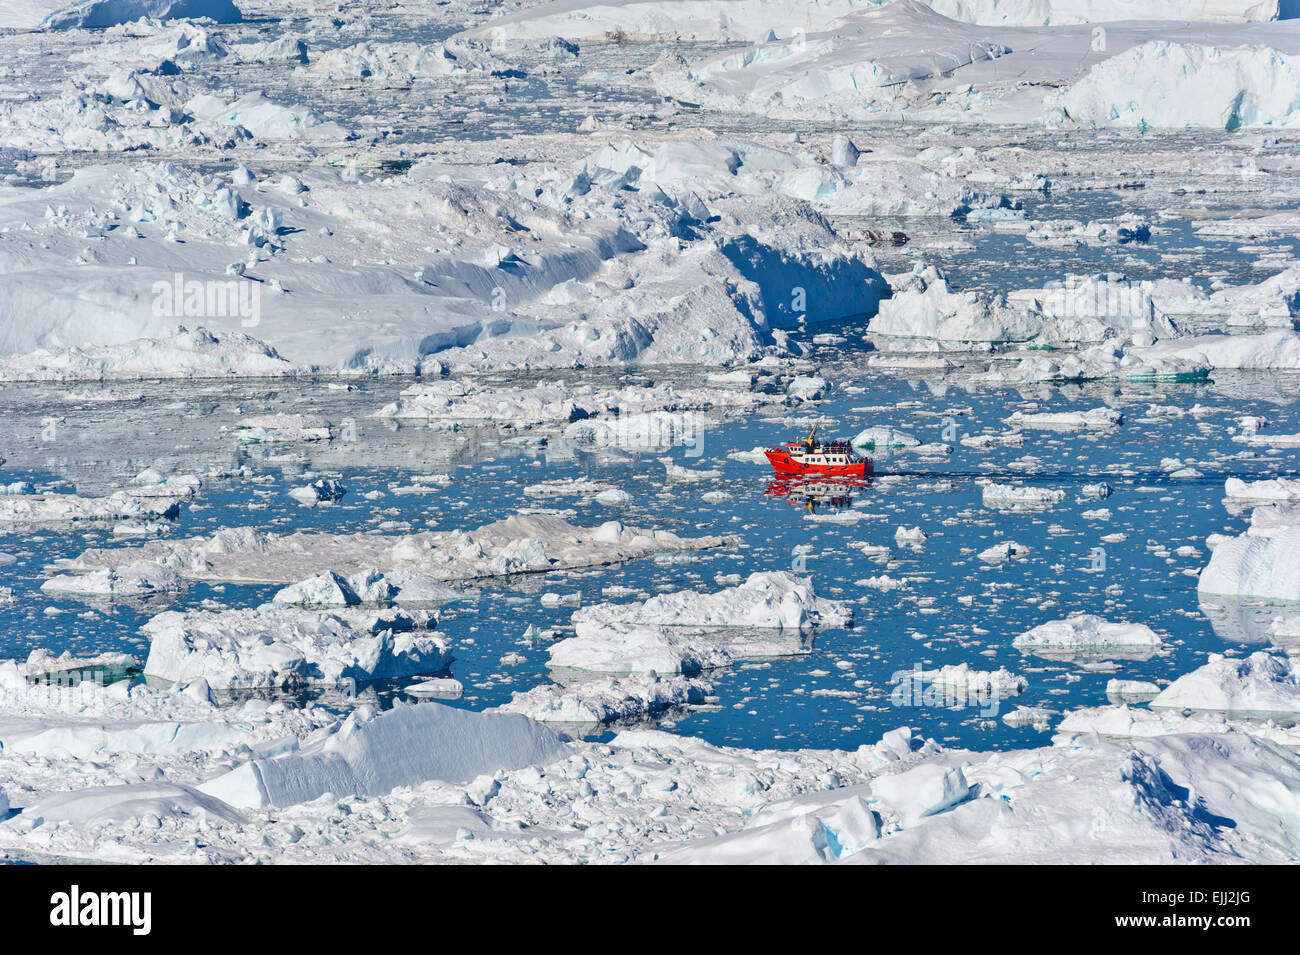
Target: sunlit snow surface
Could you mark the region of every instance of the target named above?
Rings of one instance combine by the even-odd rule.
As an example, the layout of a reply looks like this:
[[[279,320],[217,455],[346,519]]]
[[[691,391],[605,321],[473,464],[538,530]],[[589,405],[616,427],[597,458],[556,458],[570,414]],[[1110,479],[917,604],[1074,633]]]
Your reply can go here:
[[[453,859],[521,806],[545,842],[549,825],[591,827],[572,859],[608,842],[609,861],[654,856],[664,835],[754,829],[701,847],[700,859],[839,857],[789,829],[821,802],[837,838],[903,824],[872,858],[954,859],[943,810],[979,787],[964,816],[991,820],[1022,798],[1069,812],[1095,797],[1140,833],[1147,806],[1130,792],[1187,757],[1189,790],[1209,742],[1242,777],[1294,773],[1293,758],[1230,730],[1223,712],[1265,703],[1250,733],[1295,750],[1294,668],[1252,652],[1294,649],[1300,608],[1197,593],[1212,547],[1252,527],[1248,500],[1225,500],[1225,481],[1295,480],[1300,431],[1300,373],[1214,370],[1198,381],[1006,385],[1021,358],[872,336],[867,314],[793,329],[788,354],[772,335],[765,362],[740,367],[579,367],[557,344],[549,372],[465,375],[482,408],[496,389],[674,388],[688,408],[627,419],[481,425],[422,419],[412,387],[440,382],[436,344],[423,378],[366,376],[0,385],[0,511],[35,494],[153,494],[104,522],[0,524],[0,660],[68,651],[121,676],[124,652],[144,662],[150,647],[140,627],[160,612],[254,608],[313,574],[336,570],[356,592],[384,578],[328,565],[268,584],[186,579],[147,563],[87,582],[162,593],[109,598],[71,594],[67,563],[95,547],[123,556],[152,540],[177,541],[230,528],[385,535],[471,530],[518,512],[550,514],[618,538],[608,523],[728,542],[576,570],[450,582],[455,597],[437,606],[436,644],[451,656],[444,670],[349,687],[213,692],[225,713],[215,720],[203,686],[134,698],[103,726],[61,725],[57,705],[22,716],[0,805],[70,821],[53,838],[39,828],[25,848],[128,860],[170,853],[146,833],[93,852],[78,840],[82,809],[57,791],[139,780],[134,763],[176,719],[182,727],[151,800],[184,815],[212,804],[183,786],[212,783],[230,806],[260,805],[228,756],[278,758],[339,715],[367,726],[375,703],[391,717],[369,747],[381,755],[395,723],[438,736],[436,767],[392,761],[374,806],[397,806],[404,830],[392,840],[384,811],[382,851],[357,843],[355,858],[390,858],[424,842]],[[911,108],[938,92],[928,124],[869,108],[848,125],[810,107],[782,120],[661,100],[652,64],[743,54],[748,42],[582,42],[580,56],[543,38],[526,47],[497,44],[488,5],[359,5],[287,19],[279,7],[249,1],[247,23],[205,28],[240,55],[176,51],[185,75],[230,100],[257,91],[298,111],[282,122],[301,139],[227,142],[207,127],[112,103],[121,127],[99,141],[80,108],[68,129],[100,152],[50,143],[42,104],[86,87],[116,88],[142,41],[178,42],[186,28],[118,28],[101,49],[80,32],[0,35],[0,111],[40,122],[7,126],[25,145],[0,151],[0,168],[19,204],[84,167],[113,162],[109,176],[175,162],[159,188],[187,189],[194,171],[244,185],[273,233],[273,208],[310,225],[250,268],[303,278],[302,299],[355,256],[404,305],[440,301],[419,284],[426,254],[486,261],[428,212],[413,216],[390,245],[382,202],[459,188],[481,200],[491,229],[510,229],[540,182],[566,186],[546,200],[575,211],[559,238],[586,241],[619,217],[657,244],[635,269],[580,277],[588,298],[570,298],[560,269],[542,276],[513,331],[530,334],[528,306],[561,320],[651,284],[634,309],[657,306],[656,273],[724,298],[664,322],[667,344],[747,317],[730,270],[673,273],[717,236],[690,217],[702,208],[716,228],[808,243],[817,255],[860,255],[853,290],[871,263],[901,293],[913,268],[938,266],[955,295],[1030,294],[1066,277],[1122,273],[1135,283],[1190,279],[1189,312],[1174,314],[1179,334],[1278,332],[1300,309],[1291,293],[1273,295],[1253,328],[1256,299],[1231,290],[1295,273],[1300,160],[1284,129],[1102,130],[1060,123],[1043,94],[1105,59],[1087,25],[1063,29],[1025,75],[1025,32],[978,28],[1022,48],[918,83]],[[853,610],[853,626],[726,634],[734,663],[677,680],[547,669],[576,608],[735,587],[756,571],[811,576],[820,595]],[[595,741],[629,729],[613,750],[592,745],[540,770],[557,752],[548,729],[521,731],[519,755],[468,759],[440,743],[497,737],[464,713],[391,711],[399,699],[484,711],[533,690],[516,708],[533,714],[663,710],[625,725],[550,724]],[[816,422],[827,436],[873,435],[907,447],[874,448],[877,476],[860,486],[793,489],[776,485],[760,448],[804,434]],[[135,268],[135,237],[99,235],[95,208],[74,220],[33,205],[34,230],[7,219],[21,269]],[[261,374],[292,375],[298,363],[336,367],[371,329],[331,321],[334,300],[309,322],[244,328],[285,354],[231,352]],[[486,44],[463,72],[438,61],[409,83],[401,74],[342,76],[358,43],[438,45],[468,26]],[[1075,847],[1069,820],[1015,857],[1112,861],[1162,859],[1163,843],[1133,844],[1129,831]],[[264,840],[244,854],[312,859],[316,809],[248,827]],[[200,240],[141,224],[141,269],[203,260]],[[863,812],[852,782],[914,749],[920,776],[872,785],[888,812]],[[1242,816],[1251,858],[1295,857],[1285,821],[1265,852],[1254,839],[1286,811]],[[1135,23],[1111,30],[1116,51],[1149,35],[1199,43],[1200,25]],[[458,366],[502,367],[516,343],[482,328]],[[1209,29],[1207,43],[1273,37],[1290,50],[1295,24],[1258,23]],[[45,320],[25,324],[19,303],[9,330],[16,351],[67,345]],[[1033,645],[1036,639],[1088,639],[1108,622],[1137,646],[1064,650]],[[622,768],[681,747],[664,778],[645,788]],[[762,307],[786,320],[783,282],[811,272],[804,263],[762,289]],[[1052,730],[1160,740],[1061,744],[1046,749]],[[1192,858],[1220,858],[1233,834],[1208,828]],[[667,818],[628,809],[631,789],[658,812],[671,785],[682,801]],[[349,857],[351,824],[331,819],[326,855]],[[1100,109],[1127,80],[1102,73],[1086,104]],[[655,414],[676,416],[668,445],[641,442]],[[547,270],[496,254],[485,268],[530,278]],[[663,169],[617,178],[666,144],[677,151]],[[789,777],[768,789],[747,768],[790,760]],[[250,253],[219,235],[213,275]],[[86,332],[117,344],[122,330],[73,310]],[[176,492],[175,519],[134,513],[167,507],[150,468]],[[533,818],[533,789],[563,778],[546,814]],[[607,824],[615,815],[645,817],[624,839]],[[583,165],[595,156],[600,187],[581,195]],[[488,857],[509,858],[515,843],[495,831]],[[758,750],[716,757],[693,739]],[[139,367],[155,370],[176,352],[144,350]],[[4,356],[0,377],[20,377],[28,358]],[[725,334],[715,355],[757,354]],[[56,767],[61,746],[78,768],[74,785]],[[349,308],[373,295],[359,282],[344,292]],[[782,656],[745,656],[743,646],[780,648]],[[1046,779],[1032,796],[1006,781]],[[312,63],[289,60],[301,35]],[[671,219],[651,203],[663,183]],[[566,858],[570,831],[547,850]],[[846,164],[845,134],[863,153]],[[727,162],[754,159],[734,180]],[[590,682],[587,696],[552,691]],[[74,302],[96,296],[71,280]],[[1182,714],[1188,699],[1215,712]],[[293,175],[313,182],[300,200]]]

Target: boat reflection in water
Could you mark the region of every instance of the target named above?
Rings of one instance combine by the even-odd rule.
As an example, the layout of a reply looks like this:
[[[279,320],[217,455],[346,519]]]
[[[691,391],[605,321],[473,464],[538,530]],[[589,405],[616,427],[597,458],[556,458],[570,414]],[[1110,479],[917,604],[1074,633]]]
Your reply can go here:
[[[819,509],[832,510],[852,506],[855,493],[869,486],[871,478],[837,477],[805,478],[789,476],[782,476],[772,481],[765,490],[766,495],[784,498],[790,506],[804,509],[811,513],[817,513]]]

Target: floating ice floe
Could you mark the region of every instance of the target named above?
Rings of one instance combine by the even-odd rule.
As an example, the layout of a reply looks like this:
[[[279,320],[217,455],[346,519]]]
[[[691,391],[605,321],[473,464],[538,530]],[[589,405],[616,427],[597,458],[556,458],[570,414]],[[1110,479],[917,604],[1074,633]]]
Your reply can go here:
[[[1225,498],[1236,501],[1248,501],[1265,503],[1276,502],[1300,502],[1300,479],[1292,479],[1282,478],[1247,482],[1239,478],[1231,477],[1225,480]]]
[[[1084,484],[1080,489],[1080,497],[1085,500],[1103,500],[1109,497],[1114,491],[1109,484],[1105,482],[1096,483]]]
[[[990,483],[982,487],[982,502],[985,507],[1004,510],[1035,509],[1044,509],[1052,507],[1065,499],[1065,492],[1059,489],[1032,487],[1020,487],[1002,484]]]
[[[979,559],[991,564],[1003,562],[1010,559],[1022,559],[1029,553],[1030,548],[1015,541],[1005,541],[998,544],[993,545],[978,554]]]
[[[1024,434],[1017,430],[997,434],[985,434],[964,436],[959,440],[962,445],[976,450],[983,451],[998,447],[1022,447],[1025,440]]]
[[[556,642],[549,648],[550,666],[559,668],[604,673],[693,673],[731,665],[738,658],[794,655],[806,649],[798,639],[786,639],[763,635],[738,641],[693,629],[621,624],[579,626],[576,636]]]
[[[436,678],[421,681],[406,688],[405,692],[417,696],[456,698],[460,697],[464,691],[464,686],[460,681],[450,678]]]
[[[1156,710],[1126,705],[1114,705],[1079,709],[1067,713],[1056,727],[1057,733],[1066,738],[1074,734],[1092,734],[1115,738],[1152,738],[1183,734],[1220,734],[1237,733],[1268,741],[1293,751],[1300,748],[1300,730],[1292,726],[1281,726],[1271,721],[1242,719],[1240,714],[1232,717],[1212,712],[1183,712],[1171,710]]]
[[[1300,714],[1300,672],[1295,668],[1293,660],[1285,655],[1257,652],[1243,658],[1234,658],[1212,653],[1207,663],[1194,671],[1179,677],[1150,702],[1151,709],[1211,711],[1233,714]]]
[[[791,379],[786,388],[787,395],[802,400],[816,400],[822,396],[828,384],[825,378],[813,375],[798,375]]]
[[[422,630],[434,619],[427,614],[402,611],[345,611],[321,612],[269,605],[254,609],[211,611],[164,612],[150,619],[141,629],[151,642],[144,673],[173,682],[205,681],[212,688],[233,689],[296,687],[402,677],[444,670],[450,657],[450,643],[444,636]]]
[[[1057,714],[1053,711],[1041,706],[1018,706],[1002,715],[1001,719],[1006,725],[1017,728],[1026,726],[1030,726],[1039,731],[1046,731]]]
[[[712,685],[703,680],[678,677],[664,679],[653,675],[581,681],[566,685],[546,684],[515,693],[510,702],[498,708],[503,711],[520,713],[540,722],[555,722],[596,725],[617,721],[630,721],[644,718],[674,707],[704,702],[713,692]]]
[[[886,426],[873,426],[863,429],[850,441],[854,447],[869,448],[913,448],[921,444],[915,437]]]
[[[967,344],[987,345],[1029,341],[1042,330],[1042,320],[1026,310],[1008,305],[1005,300],[993,298],[974,291],[953,292],[946,279],[932,267],[914,273],[901,282],[893,279],[894,293],[890,298],[881,302],[877,314],[870,322],[868,330],[871,337],[933,341],[959,346]]]
[[[62,594],[114,597],[146,597],[183,591],[188,587],[187,582],[171,568],[152,562],[143,561],[116,568],[108,568],[83,574],[66,574],[53,577],[42,584],[41,589],[44,593],[55,595]]]
[[[1067,431],[1084,430],[1106,430],[1115,428],[1123,423],[1123,413],[1114,409],[1101,407],[1084,411],[1048,412],[1032,413],[1017,411],[1003,421],[1014,428],[1030,428]]]
[[[993,671],[983,671],[972,668],[967,662],[955,665],[946,665],[934,670],[928,670],[918,667],[898,675],[899,679],[934,685],[955,690],[964,698],[1001,698],[1023,692],[1028,687],[1028,680],[1021,675],[1012,673],[1004,668]]]
[[[1180,319],[1187,317],[1203,322],[1222,322],[1231,327],[1259,327],[1292,330],[1300,313],[1300,266],[1291,265],[1261,282],[1218,288],[1208,294],[1187,280],[1177,282],[1170,280],[1138,284],[1146,288],[1159,308],[1169,315]]]
[[[127,492],[136,497],[184,498],[196,495],[201,486],[201,480],[194,474],[165,475],[152,467],[139,473],[132,480]]]
[[[900,545],[916,548],[922,547],[928,538],[928,534],[919,526],[909,528],[901,525],[895,531],[895,542]]]
[[[277,413],[242,419],[233,430],[238,440],[246,442],[310,442],[328,440],[333,436],[327,421],[319,416],[295,413]]]
[[[0,524],[54,524],[83,521],[116,521],[142,518],[159,519],[174,519],[178,512],[178,504],[173,497],[155,497],[136,495],[126,491],[117,491],[105,497],[83,497],[73,494],[27,494],[16,496],[0,496]]]
[[[641,603],[622,605],[597,603],[574,612],[575,637],[557,642],[550,649],[550,666],[608,673],[686,673],[732,665],[735,660],[793,655],[805,652],[809,647],[798,631],[815,626],[839,626],[848,624],[852,612],[841,603],[816,596],[810,581],[785,572],[755,573],[742,584],[711,594],[683,591],[659,595]]]
[[[763,394],[727,389],[678,388],[668,385],[606,389],[586,384],[546,383],[525,387],[489,387],[456,378],[411,386],[403,391],[400,398],[377,411],[375,417],[422,420],[444,427],[458,424],[490,424],[507,429],[525,429],[548,425],[567,426],[566,435],[572,443],[609,444],[662,448],[691,440],[698,425],[692,412],[720,409],[751,409],[783,399]],[[608,431],[611,437],[602,440],[603,433]]]
[[[1288,329],[1254,334],[1211,334],[1169,339],[1147,346],[1126,348],[1119,365],[1131,377],[1156,377],[1162,374],[1161,369],[1196,368],[1231,370],[1300,370],[1300,335]],[[1148,375],[1143,369],[1152,369]]]
[[[68,650],[57,656],[47,649],[39,648],[32,651],[25,662],[17,668],[30,681],[68,685],[80,680],[100,680],[110,683],[125,676],[129,670],[138,668],[138,661],[127,653],[107,652],[88,657],[77,657]]]
[[[784,572],[754,573],[744,583],[709,595],[687,590],[658,595],[638,604],[594,604],[573,612],[576,636],[556,643],[550,649],[550,666],[601,672],[625,673],[654,671],[661,673],[693,672],[730,665],[735,659],[790,655],[805,652],[808,647],[797,631],[815,626],[843,626],[851,620],[851,611],[844,604],[817,596],[809,580]]]
[[[608,483],[593,481],[588,477],[574,479],[558,479],[525,486],[522,492],[528,497],[545,498],[575,496],[580,497],[592,497],[603,503],[626,503],[609,492],[620,490]],[[630,495],[622,492],[626,498],[630,500]]]
[[[663,457],[658,460],[665,466],[667,480],[675,482],[690,482],[712,480],[722,477],[722,471],[715,469],[695,469],[676,464],[670,457]]]
[[[1164,287],[1153,283],[1133,282],[1119,272],[1087,276],[1071,275],[1062,281],[1049,283],[1041,289],[1016,290],[1008,295],[1008,302],[1042,318],[1042,326],[1035,338],[1037,343],[1048,345],[1089,345],[1115,338],[1139,338],[1149,343],[1180,335],[1179,328],[1156,302]]]
[[[1063,620],[1050,621],[1017,636],[1013,641],[1013,646],[1021,650],[1057,652],[1121,650],[1158,651],[1164,645],[1159,635],[1146,625],[1126,622],[1112,623],[1098,616],[1084,613],[1076,613]]]
[[[377,605],[440,602],[456,599],[460,594],[432,576],[395,570],[386,574],[372,568],[347,577],[330,571],[281,589],[273,597],[273,603],[310,607],[338,607],[371,604]]]
[[[890,592],[896,590],[908,588],[912,582],[910,578],[904,577],[898,578],[892,577],[887,574],[883,574],[857,580],[854,582],[855,586],[859,586],[884,592]]]
[[[636,528],[612,520],[593,527],[577,526],[553,515],[521,513],[468,531],[454,530],[396,536],[373,533],[338,534],[322,532],[269,533],[247,528],[226,528],[207,537],[149,541],[135,548],[91,548],[73,560],[60,563],[60,569],[88,571],[144,560],[166,563],[187,579],[292,584],[318,574],[324,566],[344,576],[366,572],[422,574],[448,581],[599,566],[659,555],[673,555],[727,546],[735,538],[718,535],[684,538],[668,531]]]
[[[287,494],[305,506],[315,506],[319,504],[330,504],[339,502],[347,493],[346,487],[340,482],[334,479],[320,479],[310,484],[290,489]]]
[[[686,590],[657,595],[641,603],[589,605],[574,612],[572,621],[580,627],[596,628],[616,624],[707,628],[722,627],[783,628],[796,629],[815,626],[845,626],[852,620],[852,610],[846,604],[818,596],[811,579],[786,572],[754,572],[742,584],[709,594]]]
[[[1268,433],[1264,434],[1251,434],[1234,436],[1234,440],[1239,440],[1251,445],[1272,448],[1300,448],[1300,433],[1289,434]]]

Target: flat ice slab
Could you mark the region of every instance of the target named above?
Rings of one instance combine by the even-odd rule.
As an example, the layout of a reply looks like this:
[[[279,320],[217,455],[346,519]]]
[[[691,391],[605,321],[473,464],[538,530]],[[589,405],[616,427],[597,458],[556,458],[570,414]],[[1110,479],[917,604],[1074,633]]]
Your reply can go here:
[[[335,534],[320,532],[268,533],[247,528],[227,528],[207,537],[147,542],[134,548],[91,548],[66,564],[66,569],[89,571],[145,560],[163,562],[188,579],[295,584],[329,570],[348,577],[367,573],[424,575],[444,582],[606,565],[661,554],[684,553],[727,546],[734,538],[714,535],[686,538],[667,531],[629,527],[615,520],[592,527],[575,525],[553,515],[514,515],[469,531],[424,532],[402,536],[371,533]]]

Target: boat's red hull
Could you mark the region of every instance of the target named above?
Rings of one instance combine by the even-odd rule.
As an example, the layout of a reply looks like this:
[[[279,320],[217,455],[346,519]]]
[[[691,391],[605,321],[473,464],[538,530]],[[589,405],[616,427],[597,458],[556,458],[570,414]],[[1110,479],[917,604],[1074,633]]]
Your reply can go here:
[[[864,477],[872,473],[874,463],[869,459],[863,459],[843,465],[808,464],[795,459],[787,452],[778,448],[766,450],[765,455],[777,473],[795,475],[813,475],[855,477]]]

